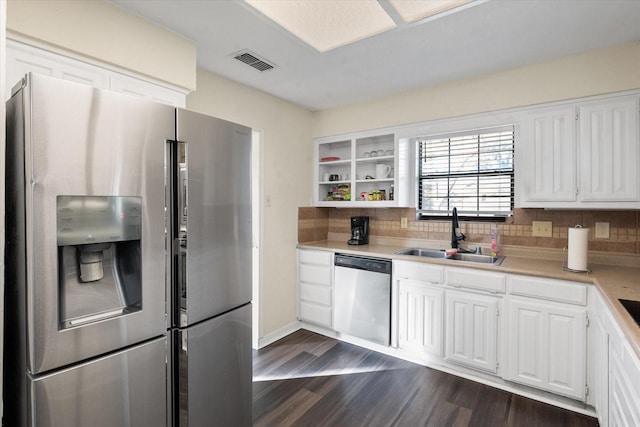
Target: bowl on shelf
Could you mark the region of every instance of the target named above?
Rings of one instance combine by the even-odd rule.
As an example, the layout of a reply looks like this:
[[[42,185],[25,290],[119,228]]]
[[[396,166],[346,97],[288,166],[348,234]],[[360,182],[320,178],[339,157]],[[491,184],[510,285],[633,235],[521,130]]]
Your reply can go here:
[[[322,162],[327,162],[340,160],[340,157],[332,156],[327,156],[329,157],[324,157],[319,160]]]

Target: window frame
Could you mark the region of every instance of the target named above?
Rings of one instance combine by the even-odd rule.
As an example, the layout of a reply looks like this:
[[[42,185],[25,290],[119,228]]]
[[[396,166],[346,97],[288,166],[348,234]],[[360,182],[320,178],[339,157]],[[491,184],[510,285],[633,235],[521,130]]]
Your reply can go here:
[[[501,212],[480,211],[476,209],[471,213],[468,209],[463,211],[458,207],[459,219],[481,222],[503,222],[512,215],[515,208],[515,165],[516,161],[515,150],[517,131],[515,122],[505,125],[476,128],[463,131],[429,134],[415,139],[416,169],[415,179],[416,191],[416,220],[445,220],[451,218],[451,209],[455,206],[451,201],[450,186],[447,186],[447,210],[440,213],[436,211],[422,208],[423,196],[423,184],[426,180],[461,178],[469,177],[479,179],[483,176],[509,176],[510,185],[509,210]],[[427,175],[422,172],[423,163],[422,142],[430,140],[444,140],[449,139],[449,151],[451,147],[451,140],[457,138],[463,138],[469,136],[477,137],[478,154],[477,161],[477,166],[473,172],[451,173],[450,166],[452,157],[448,156],[448,172],[443,174],[435,174]],[[480,167],[481,158],[480,149],[482,135],[487,135],[502,132],[511,132],[511,168],[506,170],[498,168],[486,171],[482,171]],[[476,207],[480,198],[476,197]],[[475,190],[480,191],[478,184]]]

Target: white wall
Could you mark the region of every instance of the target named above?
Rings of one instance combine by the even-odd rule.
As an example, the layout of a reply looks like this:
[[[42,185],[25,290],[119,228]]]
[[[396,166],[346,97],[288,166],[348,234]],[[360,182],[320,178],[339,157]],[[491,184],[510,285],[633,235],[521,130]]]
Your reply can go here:
[[[127,13],[108,2],[88,0],[31,0],[27,1],[9,0],[7,4],[7,29],[11,35],[27,38],[29,41],[62,48],[69,52],[104,62],[187,89],[194,89],[196,81],[196,49],[193,42],[161,27]]]
[[[449,117],[453,117],[599,94],[640,88],[640,41],[638,41],[496,73],[414,90],[375,100],[314,113],[312,135],[317,137],[405,124],[417,123]]]
[[[296,273],[297,211],[299,206],[306,206],[310,204],[312,184],[311,112],[288,102],[198,68],[197,75],[197,90],[186,97],[188,109],[242,124],[260,131],[262,135],[262,177],[262,244],[261,257],[262,271],[260,299],[260,337],[296,322]],[[265,196],[271,197],[270,207],[265,206]]]

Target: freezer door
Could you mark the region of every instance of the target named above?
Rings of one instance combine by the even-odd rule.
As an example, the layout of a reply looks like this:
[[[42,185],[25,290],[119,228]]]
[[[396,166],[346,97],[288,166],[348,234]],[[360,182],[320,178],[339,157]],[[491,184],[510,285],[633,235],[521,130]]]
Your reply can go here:
[[[183,151],[177,155],[179,166],[177,190],[177,211],[179,226],[179,250],[172,251],[179,254],[177,263],[179,326],[191,325],[251,301],[251,259],[252,247],[251,206],[251,133],[249,128],[200,114],[178,109],[177,114],[177,140]]]
[[[117,427],[128,426],[133,427],[167,426],[166,405],[167,401],[166,382],[166,336],[146,343],[78,366],[70,368],[30,381],[31,396],[34,400],[31,406],[32,421],[27,424],[40,427],[53,426],[78,427],[94,426]]]
[[[239,427],[252,425],[252,375],[251,324],[251,303],[232,311],[183,330],[178,330],[178,375],[179,427],[222,426],[230,426]]]
[[[27,360],[26,370],[34,375],[68,365],[162,335],[166,332],[165,291],[165,263],[165,232],[164,187],[165,141],[175,137],[175,109],[148,101],[46,76],[30,75],[27,84],[16,97],[21,97],[21,102],[12,103],[11,123],[7,137],[7,152],[11,159],[7,181],[7,230],[7,310],[17,331],[28,334],[25,344],[6,343]],[[106,217],[109,224],[134,218],[127,226],[135,229],[135,241],[125,241],[120,228],[108,229],[102,237],[84,222]],[[97,252],[80,253],[103,244],[104,239],[116,242]],[[73,241],[66,241],[60,237],[66,233],[82,236]],[[134,202],[131,209],[119,210],[124,199]],[[105,226],[98,221],[95,230],[104,231]]]

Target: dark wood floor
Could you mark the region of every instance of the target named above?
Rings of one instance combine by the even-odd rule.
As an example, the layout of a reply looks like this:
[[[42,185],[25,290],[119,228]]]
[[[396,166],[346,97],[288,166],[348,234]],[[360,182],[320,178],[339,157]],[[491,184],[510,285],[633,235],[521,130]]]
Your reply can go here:
[[[300,330],[254,353],[253,414],[255,426],[516,426],[598,426],[596,419],[522,397],[494,388],[329,338],[304,330]]]

